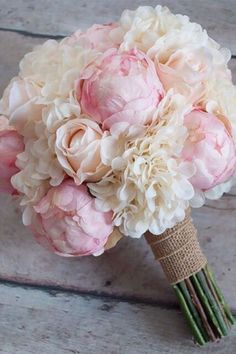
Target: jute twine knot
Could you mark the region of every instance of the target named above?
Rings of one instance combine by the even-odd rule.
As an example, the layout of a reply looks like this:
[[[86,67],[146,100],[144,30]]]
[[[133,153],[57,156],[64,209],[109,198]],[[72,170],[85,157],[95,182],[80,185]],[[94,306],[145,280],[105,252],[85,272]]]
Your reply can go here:
[[[146,239],[150,246],[153,252],[155,257],[160,263],[165,273],[167,278],[171,284],[178,283],[198,272],[207,264],[206,258],[202,252],[197,237],[197,231],[193,224],[190,214],[190,210],[187,211],[185,219],[174,227],[166,230],[163,234],[155,236],[149,233],[145,235]]]

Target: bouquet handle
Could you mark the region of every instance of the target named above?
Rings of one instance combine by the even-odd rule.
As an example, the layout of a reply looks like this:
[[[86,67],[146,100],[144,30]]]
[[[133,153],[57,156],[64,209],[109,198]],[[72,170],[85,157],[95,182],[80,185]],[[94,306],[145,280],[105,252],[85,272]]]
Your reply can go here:
[[[205,256],[202,251],[197,238],[197,231],[191,219],[190,210],[188,210],[185,219],[174,227],[165,231],[161,236],[155,236],[149,233],[145,235],[145,237],[152,250],[155,257],[160,263],[166,276],[172,287],[176,295],[182,310],[192,331],[195,340],[200,346],[210,341],[216,341],[228,334],[235,320],[209,267]]]

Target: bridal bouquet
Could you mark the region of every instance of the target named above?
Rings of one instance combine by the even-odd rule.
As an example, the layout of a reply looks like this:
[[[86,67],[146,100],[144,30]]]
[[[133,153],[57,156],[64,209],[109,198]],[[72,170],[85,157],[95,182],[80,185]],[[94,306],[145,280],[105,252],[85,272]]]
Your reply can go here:
[[[227,66],[230,56],[229,50],[220,47],[198,24],[190,22],[188,17],[173,14],[165,7],[158,6],[154,8],[145,6],[133,11],[125,10],[118,22],[105,25],[94,25],[85,32],[79,31],[61,41],[49,40],[26,55],[21,62],[18,76],[12,79],[5,91],[0,103],[0,190],[17,196],[23,211],[23,223],[30,228],[38,241],[52,251],[63,256],[99,255],[116,244],[123,237],[139,238],[145,236],[174,290],[190,325],[196,341],[201,345],[225,336],[235,321],[215,281],[197,240],[197,233],[190,216],[191,207],[201,207],[207,198],[217,199],[232,186],[236,167],[236,89],[232,82],[231,73]]]

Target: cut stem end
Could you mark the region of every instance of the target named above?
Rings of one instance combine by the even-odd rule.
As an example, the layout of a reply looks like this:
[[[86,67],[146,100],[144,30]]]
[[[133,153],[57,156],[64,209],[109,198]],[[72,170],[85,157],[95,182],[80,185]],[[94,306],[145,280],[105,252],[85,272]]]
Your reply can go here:
[[[175,292],[181,307],[194,336],[195,342],[202,346],[208,342],[213,342],[217,341],[228,334],[232,326],[236,322],[222,294],[208,265],[207,265],[197,273],[182,281],[172,286]]]

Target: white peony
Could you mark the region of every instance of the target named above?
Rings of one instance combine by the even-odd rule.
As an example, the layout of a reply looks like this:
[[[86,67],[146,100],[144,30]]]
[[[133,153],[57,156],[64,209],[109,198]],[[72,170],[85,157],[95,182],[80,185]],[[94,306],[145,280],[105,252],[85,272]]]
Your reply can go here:
[[[183,118],[191,109],[182,95],[175,95],[170,91],[160,104],[156,113],[156,123],[148,128],[145,135],[129,141],[124,140],[123,153],[118,157],[111,153],[114,159],[109,162],[114,169],[99,182],[89,184],[90,192],[96,196],[97,207],[103,211],[114,210],[114,224],[120,227],[121,232],[132,237],[139,237],[148,230],[154,234],[160,234],[184,218],[186,209],[189,205],[189,201],[194,195],[193,187],[188,180],[194,173],[194,166],[189,163],[182,163],[179,158],[188,132],[183,126]]]
[[[94,50],[90,49],[86,49],[75,43],[72,45],[67,44],[65,40],[58,42],[54,40],[49,40],[41,45],[35,47],[33,51],[25,55],[20,64],[20,71],[19,75],[26,80],[31,82],[41,88],[40,93],[40,97],[37,102],[44,105],[49,105],[48,109],[44,113],[44,121],[48,128],[52,130],[57,120],[61,120],[65,118],[78,116],[80,112],[80,107],[74,93],[75,83],[82,69],[92,61],[99,54]]]
[[[17,166],[21,171],[12,177],[12,183],[18,192],[22,193],[22,198],[21,205],[33,204],[40,200],[45,193],[51,186],[55,186],[60,184],[64,177],[64,171],[57,160],[55,152],[55,135],[50,134],[45,127],[42,121],[36,123],[34,129],[34,133],[31,138],[25,138],[25,151],[17,156],[17,160],[16,162]]]
[[[172,14],[167,7],[157,6],[155,9],[150,6],[143,6],[134,11],[128,10],[124,11],[119,21],[120,25],[118,28],[113,30],[112,35],[117,42],[121,41],[121,50],[128,50],[136,48],[146,52],[155,44],[157,40],[168,32],[182,27],[188,25],[191,27],[200,27],[199,25],[190,23],[188,16],[176,15]]]

